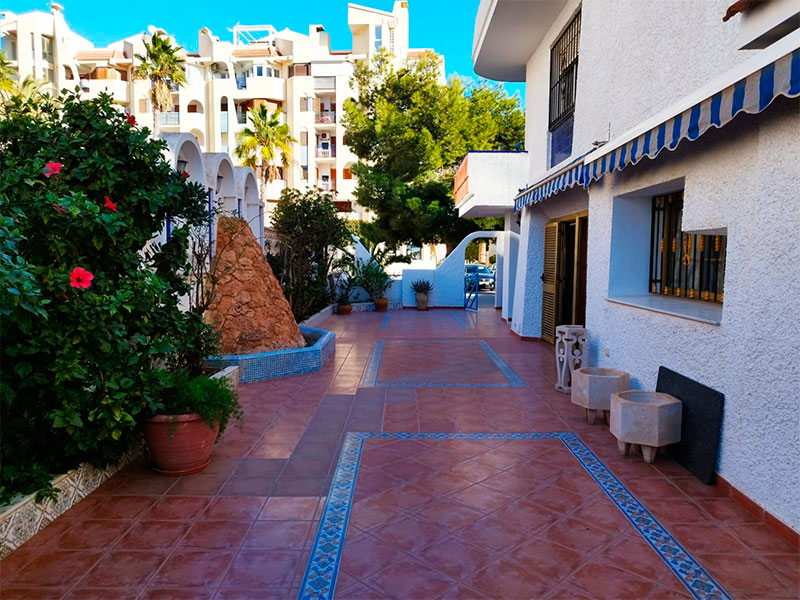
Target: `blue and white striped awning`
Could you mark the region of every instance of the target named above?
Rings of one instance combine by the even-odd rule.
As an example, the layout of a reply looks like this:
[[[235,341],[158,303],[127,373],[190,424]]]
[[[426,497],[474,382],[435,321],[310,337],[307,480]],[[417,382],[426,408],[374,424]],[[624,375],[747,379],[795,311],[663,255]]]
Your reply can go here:
[[[538,182],[523,189],[514,199],[514,208],[515,212],[526,206],[542,201],[556,193],[577,185],[584,185],[584,154],[560,169],[546,176]]]
[[[747,61],[716,82],[706,86],[678,105],[661,113],[635,129],[586,156],[582,178],[583,184],[587,186],[607,174],[638,162],[644,157],[655,158],[663,149],[674,150],[682,140],[695,140],[712,127],[721,128],[741,113],[760,113],[778,96],[797,97],[800,92],[800,31],[796,31],[754,57],[755,61]],[[776,50],[781,56],[775,60]]]

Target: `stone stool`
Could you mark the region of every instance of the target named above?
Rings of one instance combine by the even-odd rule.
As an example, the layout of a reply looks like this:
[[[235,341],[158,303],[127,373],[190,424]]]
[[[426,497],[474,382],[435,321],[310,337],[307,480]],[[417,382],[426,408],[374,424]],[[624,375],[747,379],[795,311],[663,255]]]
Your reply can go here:
[[[678,399],[668,394],[655,392],[630,390],[612,394],[610,405],[610,431],[617,439],[619,449],[622,454],[627,455],[632,444],[641,446],[642,453],[646,463],[653,463],[658,449],[681,440],[682,404]]]
[[[608,423],[609,417],[611,394],[624,391],[629,389],[629,374],[620,370],[611,368],[583,367],[572,371],[571,402],[585,409],[588,423],[593,424],[602,411]]]
[[[571,375],[573,370],[583,366],[586,349],[586,328],[576,325],[561,325],[556,327],[555,352],[557,371],[557,381],[554,389],[564,393],[569,393],[571,388]]]

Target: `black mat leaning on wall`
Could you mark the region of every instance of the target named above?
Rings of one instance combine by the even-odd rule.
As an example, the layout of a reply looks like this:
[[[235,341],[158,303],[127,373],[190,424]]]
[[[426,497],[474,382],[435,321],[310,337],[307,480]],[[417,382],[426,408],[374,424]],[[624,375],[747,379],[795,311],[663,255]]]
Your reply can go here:
[[[662,366],[659,369],[656,391],[670,394],[682,402],[682,422],[681,441],[668,447],[667,453],[707,485],[714,483],[719,452],[724,404],[724,394]]]

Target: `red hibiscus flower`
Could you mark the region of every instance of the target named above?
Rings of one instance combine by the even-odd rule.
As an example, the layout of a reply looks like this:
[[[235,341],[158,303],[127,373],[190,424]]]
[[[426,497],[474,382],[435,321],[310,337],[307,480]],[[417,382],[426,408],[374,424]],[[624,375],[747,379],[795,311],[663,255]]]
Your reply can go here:
[[[110,196],[105,196],[105,201],[104,208],[105,208],[114,212],[117,212],[117,204],[111,201],[109,197]]]
[[[68,207],[60,205],[56,203],[53,203],[52,205],[55,212],[59,214],[63,213],[66,209]]]
[[[43,170],[44,175],[48,178],[54,175],[58,175],[63,165],[62,163],[50,161],[51,162],[46,163],[45,167]]]
[[[75,288],[90,288],[93,277],[92,273],[80,267],[76,267],[70,274],[70,285]]]
[[[185,171],[182,173],[182,177],[185,179],[188,179],[190,175],[189,174],[187,171]]]
[[[131,114],[128,114],[127,116],[127,120],[128,124],[132,126],[136,126],[137,124],[135,117]]]

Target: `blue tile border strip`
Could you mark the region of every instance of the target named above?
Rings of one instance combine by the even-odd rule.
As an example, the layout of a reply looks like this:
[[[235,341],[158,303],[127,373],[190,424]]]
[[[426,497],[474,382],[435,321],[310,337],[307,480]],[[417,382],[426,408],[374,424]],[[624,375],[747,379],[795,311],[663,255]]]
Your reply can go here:
[[[692,596],[698,600],[731,600],[725,591],[698,562],[609,470],[574,432],[491,433],[406,433],[384,432],[348,432],[340,456],[299,591],[298,600],[332,600],[333,598],[365,440],[373,438],[384,439],[497,439],[504,440],[527,439],[559,439],[568,449],[634,527],[684,585]]]
[[[483,340],[446,340],[389,340],[393,343],[451,343],[462,344],[473,341],[479,345],[508,381],[508,383],[450,383],[428,382],[385,382],[377,380],[379,372],[386,340],[380,340],[375,342],[362,382],[362,386],[369,387],[448,387],[481,388],[525,387],[525,383],[507,363]]]
[[[386,313],[383,317],[381,323],[380,330],[384,330],[388,329],[389,325],[390,317],[390,313]]]
[[[323,330],[301,326],[300,331],[308,341],[313,340],[313,344],[304,348],[238,355],[227,355],[211,358],[205,361],[208,366],[220,368],[234,365],[240,367],[240,383],[246,383],[295,375],[309,373],[321,370],[335,353],[335,333]]]

